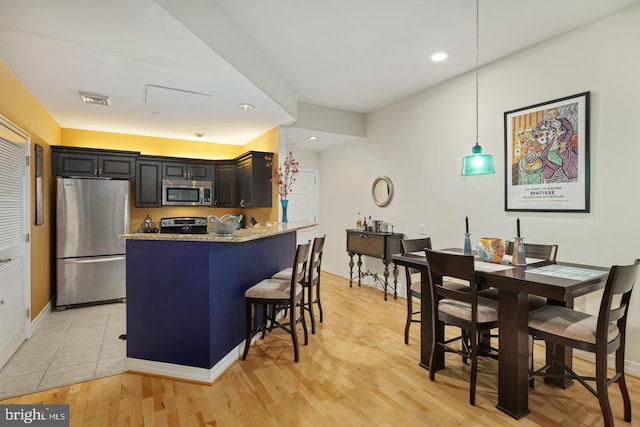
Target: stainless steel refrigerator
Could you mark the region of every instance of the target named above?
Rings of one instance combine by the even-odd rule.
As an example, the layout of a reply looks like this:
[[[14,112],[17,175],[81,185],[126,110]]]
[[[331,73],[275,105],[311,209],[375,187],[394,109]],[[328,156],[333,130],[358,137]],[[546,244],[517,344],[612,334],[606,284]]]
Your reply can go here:
[[[130,203],[129,194],[129,181],[85,178],[57,178],[57,208],[56,259],[57,292],[56,305],[59,310],[71,305],[114,300],[121,300],[125,298],[125,240],[118,236],[129,232]]]

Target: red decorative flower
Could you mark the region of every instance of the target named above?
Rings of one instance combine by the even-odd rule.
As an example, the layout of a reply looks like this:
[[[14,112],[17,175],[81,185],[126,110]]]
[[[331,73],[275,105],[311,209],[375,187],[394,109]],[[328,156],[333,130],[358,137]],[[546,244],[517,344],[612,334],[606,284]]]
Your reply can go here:
[[[268,155],[264,157],[267,161],[266,167],[273,167],[271,179],[270,181],[276,183],[277,190],[281,200],[287,200],[289,192],[291,194],[291,188],[296,179],[295,177],[299,172],[298,167],[300,163],[293,158],[292,152],[288,152],[290,154],[286,157],[282,166],[273,166],[273,157]]]

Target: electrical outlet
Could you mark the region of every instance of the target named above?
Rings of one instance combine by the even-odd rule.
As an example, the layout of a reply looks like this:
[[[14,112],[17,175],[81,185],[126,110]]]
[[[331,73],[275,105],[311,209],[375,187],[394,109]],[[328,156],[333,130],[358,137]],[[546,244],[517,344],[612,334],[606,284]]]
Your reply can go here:
[[[419,224],[418,229],[419,227],[418,233],[421,235],[427,235],[427,228],[425,224]]]

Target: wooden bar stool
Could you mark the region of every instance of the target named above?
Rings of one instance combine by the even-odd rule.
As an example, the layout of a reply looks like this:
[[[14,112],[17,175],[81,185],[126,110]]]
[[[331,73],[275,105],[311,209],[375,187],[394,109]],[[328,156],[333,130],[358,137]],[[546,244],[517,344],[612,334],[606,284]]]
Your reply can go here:
[[[320,276],[323,248],[326,236],[315,238],[312,246],[309,264],[307,268],[307,274],[303,280],[302,284],[306,291],[306,297],[304,303],[304,309],[310,313],[312,334],[315,334],[316,329],[315,325],[314,304],[318,304],[319,314],[319,322],[323,323],[323,313],[320,296]],[[272,279],[290,280],[292,272],[292,268],[287,268],[273,275]]]
[[[310,249],[310,243],[298,245],[292,269],[292,274],[289,280],[275,279],[271,278],[263,280],[249,289],[245,292],[246,306],[246,340],[242,360],[245,360],[249,350],[253,336],[260,333],[263,339],[266,331],[276,327],[281,328],[291,335],[294,348],[294,361],[299,362],[299,352],[296,328],[297,323],[302,322],[305,337],[304,344],[308,345],[308,334],[304,314],[304,289],[301,283],[305,277]],[[280,323],[276,317],[278,310],[286,307],[290,312],[288,323]],[[262,321],[255,327],[252,314],[258,304],[262,306]],[[296,307],[300,307],[300,315],[296,316]]]

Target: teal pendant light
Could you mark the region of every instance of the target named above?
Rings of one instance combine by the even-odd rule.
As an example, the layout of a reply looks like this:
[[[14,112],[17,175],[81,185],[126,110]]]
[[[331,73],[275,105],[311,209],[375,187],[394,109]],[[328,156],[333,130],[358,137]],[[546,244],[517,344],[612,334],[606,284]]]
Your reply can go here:
[[[475,144],[472,148],[472,154],[463,157],[461,175],[464,176],[494,174],[495,170],[493,160],[493,156],[490,154],[482,153],[482,148],[478,143],[478,130],[479,126],[478,113],[479,108],[478,99],[478,26],[478,0],[476,0],[476,67],[475,71],[476,105],[476,133]]]
[[[482,153],[482,148],[476,141],[476,145],[472,147],[472,154],[464,156],[462,162],[462,176],[480,175],[489,174],[494,174],[495,172],[493,157],[491,154]]]

